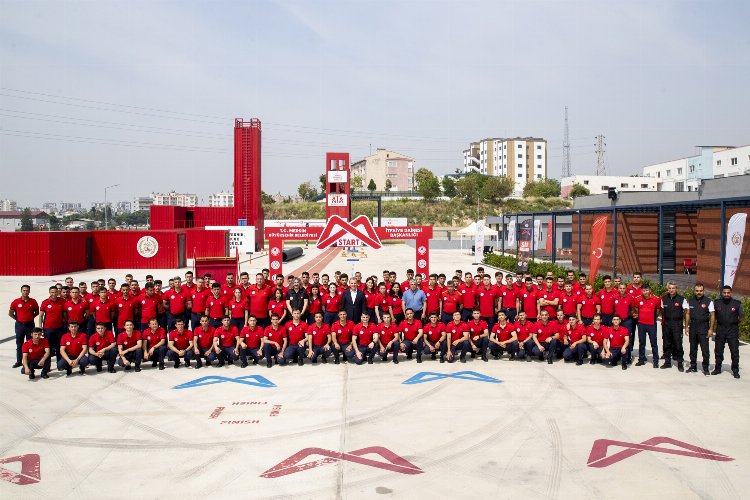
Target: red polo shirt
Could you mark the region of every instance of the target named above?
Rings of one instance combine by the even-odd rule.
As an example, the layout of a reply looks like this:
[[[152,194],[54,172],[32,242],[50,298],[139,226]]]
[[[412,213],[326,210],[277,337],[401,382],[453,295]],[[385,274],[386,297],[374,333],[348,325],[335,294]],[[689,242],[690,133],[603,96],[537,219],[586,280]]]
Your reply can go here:
[[[378,325],[378,330],[380,341],[384,346],[393,340],[398,332],[397,326],[392,322],[388,327],[384,323]]]
[[[645,325],[655,325],[656,317],[656,310],[660,308],[661,304],[661,299],[652,295],[647,299],[642,297],[634,303],[634,307],[636,307],[638,311],[638,323]]]
[[[43,301],[41,305],[41,311],[45,314],[43,324],[43,328],[61,328],[63,321],[63,314],[65,302],[63,299],[58,297],[53,301],[48,298]]]
[[[176,328],[169,333],[169,340],[173,342],[174,347],[180,350],[187,349],[191,340],[193,339],[193,332],[187,329],[183,329],[182,333],[178,332]]]
[[[257,325],[252,330],[249,326],[245,326],[240,333],[240,337],[244,342],[248,348],[258,349],[260,346],[260,342],[263,335],[263,328]]]
[[[75,337],[69,332],[64,334],[60,340],[60,348],[64,347],[69,358],[77,358],[87,345],[87,339],[85,334],[81,333],[77,333]]]
[[[414,319],[411,324],[406,320],[402,321],[399,326],[398,329],[403,335],[404,340],[414,341],[420,330],[423,326],[420,320]]]
[[[494,325],[492,330],[496,335],[498,340],[502,342],[512,339],[512,333],[515,327],[512,323],[508,322],[503,326],[499,322]]]
[[[209,325],[205,331],[202,326],[197,326],[193,332],[194,338],[198,337],[197,338],[198,347],[204,351],[211,347],[213,345],[213,341],[215,337],[215,329]]]
[[[67,314],[67,319],[69,323],[74,321],[80,324],[84,321],[84,312],[88,310],[89,305],[85,300],[79,299],[78,303],[71,300],[69,300],[66,302],[64,307]]]
[[[428,323],[423,326],[423,331],[426,336],[430,342],[434,343],[440,340],[442,336],[445,332],[445,325],[439,322],[434,325]]]
[[[237,328],[230,325],[228,329],[224,329],[223,325],[214,331],[214,336],[219,339],[219,344],[224,347],[232,347],[236,345],[236,338],[239,334]]]
[[[114,335],[112,331],[106,330],[102,336],[97,331],[89,338],[88,344],[91,350],[98,352],[106,348],[115,342]]]
[[[301,340],[305,339],[308,331],[308,327],[307,323],[301,321],[297,326],[291,321],[285,325],[286,330],[289,344],[290,345],[298,344]]]
[[[20,297],[11,302],[10,309],[14,310],[16,314],[16,320],[23,323],[32,322],[39,311],[39,306],[36,300],[30,297],[25,301]]]
[[[360,323],[355,326],[353,330],[352,335],[357,337],[357,343],[360,345],[369,345],[373,341],[373,337],[376,331],[376,324],[368,323],[367,327]]]
[[[340,345],[341,343],[346,344],[350,343],[352,335],[354,329],[354,325],[353,321],[347,320],[345,325],[341,325],[340,321],[336,322],[331,326],[331,330],[332,338],[335,338]]]
[[[312,345],[316,347],[320,347],[326,343],[327,336],[331,333],[328,324],[322,323],[320,327],[315,324],[313,324],[308,327],[307,333],[312,336]]]
[[[27,361],[40,360],[44,355],[45,349],[49,348],[49,344],[48,340],[44,338],[39,338],[37,344],[34,344],[33,339],[30,339],[24,342],[22,346],[22,353],[27,353]]]

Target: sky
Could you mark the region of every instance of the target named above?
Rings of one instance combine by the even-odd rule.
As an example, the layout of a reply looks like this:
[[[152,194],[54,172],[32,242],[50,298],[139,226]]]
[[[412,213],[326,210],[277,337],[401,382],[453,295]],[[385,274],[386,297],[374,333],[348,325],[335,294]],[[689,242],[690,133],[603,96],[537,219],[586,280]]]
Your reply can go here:
[[[262,189],[269,193],[294,194],[302,181],[316,181],[324,168],[325,151],[349,151],[353,163],[381,146],[414,157],[418,165],[441,175],[462,167],[462,152],[470,142],[487,137],[533,136],[548,139],[548,176],[561,177],[564,106],[568,106],[573,174],[595,172],[595,135],[605,134],[608,174],[637,174],[643,166],[694,154],[696,145],[744,145],[750,143],[750,1],[517,0],[513,1],[320,1],[0,0],[0,199],[15,199],[22,206],[40,206],[45,202],[80,202],[85,206],[103,199],[106,185],[109,201],[128,200],[154,192],[196,192],[206,203],[208,194],[232,188],[234,117],[259,118],[262,123]]]

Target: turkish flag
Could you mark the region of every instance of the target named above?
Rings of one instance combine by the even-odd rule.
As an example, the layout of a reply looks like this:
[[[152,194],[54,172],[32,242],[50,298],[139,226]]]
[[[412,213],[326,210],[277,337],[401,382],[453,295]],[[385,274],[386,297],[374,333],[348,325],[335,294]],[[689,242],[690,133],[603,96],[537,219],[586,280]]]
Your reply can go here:
[[[551,255],[552,251],[552,233],[554,229],[553,230],[553,226],[551,220],[548,224],[546,242],[546,252]]]
[[[593,284],[597,274],[602,256],[606,238],[606,234],[608,215],[604,215],[596,218],[592,226],[591,248],[589,272],[589,282]]]

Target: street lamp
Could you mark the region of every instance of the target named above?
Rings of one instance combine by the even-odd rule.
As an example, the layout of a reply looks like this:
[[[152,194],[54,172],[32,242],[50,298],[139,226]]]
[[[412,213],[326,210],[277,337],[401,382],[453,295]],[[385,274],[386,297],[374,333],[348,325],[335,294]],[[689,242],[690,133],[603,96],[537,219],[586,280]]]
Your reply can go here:
[[[107,207],[107,190],[114,187],[120,186],[120,184],[116,184],[114,185],[106,186],[104,189],[104,214],[105,230],[108,229]]]

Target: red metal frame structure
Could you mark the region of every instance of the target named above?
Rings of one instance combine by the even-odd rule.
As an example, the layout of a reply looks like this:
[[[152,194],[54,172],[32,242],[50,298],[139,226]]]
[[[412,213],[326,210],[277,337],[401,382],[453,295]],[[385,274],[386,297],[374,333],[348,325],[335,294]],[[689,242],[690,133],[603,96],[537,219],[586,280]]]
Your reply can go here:
[[[351,217],[350,174],[350,158],[349,153],[339,153],[327,152],[326,157],[326,219],[336,215],[348,221]]]
[[[261,123],[259,119],[253,118],[248,121],[239,118],[235,119],[234,138],[235,149],[234,160],[234,207],[236,223],[241,219],[247,220],[246,225],[254,225],[256,229],[256,244],[262,245],[264,230],[264,220],[261,191]]]

